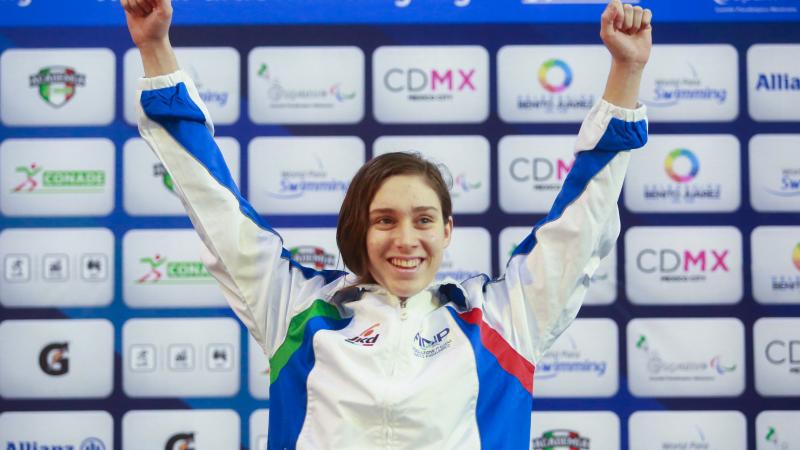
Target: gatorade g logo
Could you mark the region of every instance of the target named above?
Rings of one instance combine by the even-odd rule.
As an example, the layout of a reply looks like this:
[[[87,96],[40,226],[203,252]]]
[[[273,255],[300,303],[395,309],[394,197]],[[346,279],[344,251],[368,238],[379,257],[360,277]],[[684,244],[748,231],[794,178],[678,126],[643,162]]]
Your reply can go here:
[[[40,353],[39,358],[39,366],[47,375],[58,376],[66,374],[69,370],[68,347],[67,341],[62,343],[52,343],[44,347]]]
[[[376,329],[381,324],[377,323],[363,331],[357,336],[347,339],[346,338],[346,342],[357,345],[366,346],[373,346],[377,341],[380,335],[379,333],[375,333]]]
[[[172,436],[166,443],[165,450],[194,450],[194,433],[179,433]]]

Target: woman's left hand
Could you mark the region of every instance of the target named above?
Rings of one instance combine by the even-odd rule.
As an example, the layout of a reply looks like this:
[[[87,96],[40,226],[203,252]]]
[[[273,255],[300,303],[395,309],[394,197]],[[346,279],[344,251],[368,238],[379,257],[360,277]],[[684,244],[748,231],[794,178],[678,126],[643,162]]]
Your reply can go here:
[[[651,25],[652,15],[651,10],[629,4],[622,4],[620,0],[611,0],[601,18],[601,38],[614,59],[614,63],[632,67],[638,67],[643,68],[649,58],[652,47],[652,29]]]

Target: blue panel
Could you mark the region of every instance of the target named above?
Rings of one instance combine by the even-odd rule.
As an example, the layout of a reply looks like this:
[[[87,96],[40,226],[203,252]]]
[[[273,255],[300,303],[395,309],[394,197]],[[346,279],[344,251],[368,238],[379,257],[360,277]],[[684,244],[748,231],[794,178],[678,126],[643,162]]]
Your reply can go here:
[[[482,449],[493,450],[516,450],[530,448],[530,424],[532,404],[532,398],[520,381],[501,367],[497,359],[481,342],[480,329],[478,325],[471,324],[461,319],[453,308],[446,307],[470,342],[475,356],[479,389],[476,410],[476,420],[478,425]]]
[[[337,320],[322,316],[318,316],[309,320],[306,325],[303,342],[300,348],[294,352],[276,380],[270,387],[270,405],[268,443],[268,449],[275,450],[294,449],[303,424],[305,419],[307,403],[307,379],[315,363],[315,356],[313,350],[313,337],[319,330],[340,330],[346,327],[350,322],[351,318]]]
[[[596,23],[607,0],[516,0],[503,2],[479,0],[349,0],[345,2],[338,0],[220,0],[212,2],[205,0],[174,0],[175,23],[180,25],[241,24],[325,24],[366,23],[380,24],[515,23]],[[630,2],[654,9],[658,22],[731,22],[744,21],[759,22],[800,20],[800,0],[634,0]],[[117,1],[89,0],[5,0],[0,3],[0,26],[44,26],[61,25],[84,26],[123,26],[126,20]]]

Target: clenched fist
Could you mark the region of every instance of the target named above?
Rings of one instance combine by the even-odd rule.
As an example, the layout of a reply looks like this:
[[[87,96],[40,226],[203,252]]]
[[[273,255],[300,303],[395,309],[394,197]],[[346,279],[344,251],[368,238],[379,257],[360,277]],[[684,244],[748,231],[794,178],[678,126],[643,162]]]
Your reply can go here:
[[[611,0],[601,17],[601,29],[600,36],[616,63],[637,66],[644,66],[648,61],[652,45],[652,29],[651,24],[652,12],[639,6],[633,6],[629,4],[622,4],[620,0]]]

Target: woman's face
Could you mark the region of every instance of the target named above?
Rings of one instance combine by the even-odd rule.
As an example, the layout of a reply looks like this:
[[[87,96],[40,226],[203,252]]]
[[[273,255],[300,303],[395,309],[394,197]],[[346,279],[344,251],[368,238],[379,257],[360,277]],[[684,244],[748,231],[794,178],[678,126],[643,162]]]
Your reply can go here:
[[[434,190],[418,175],[396,175],[385,180],[375,195],[369,207],[369,225],[366,241],[370,272],[376,282],[398,297],[407,298],[423,290],[433,279],[441,263],[443,251],[450,241],[453,224],[452,218],[443,221],[440,201]]]

